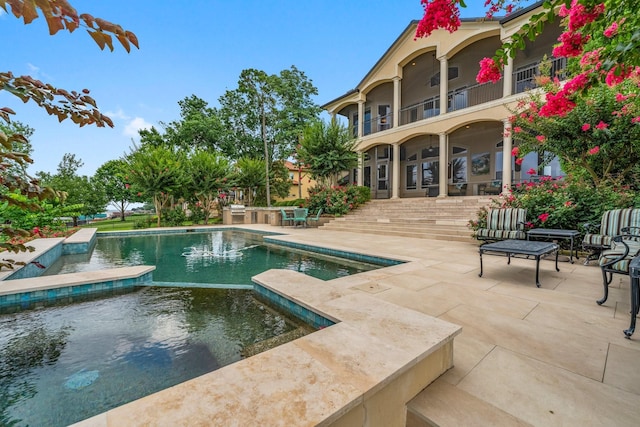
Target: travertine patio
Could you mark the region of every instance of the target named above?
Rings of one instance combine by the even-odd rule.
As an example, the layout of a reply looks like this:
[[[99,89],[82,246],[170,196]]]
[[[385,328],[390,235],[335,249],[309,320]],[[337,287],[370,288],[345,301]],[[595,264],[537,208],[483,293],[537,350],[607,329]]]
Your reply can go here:
[[[332,231],[320,228],[297,229],[258,225],[237,227],[285,234],[272,238],[383,257],[403,259],[408,263],[329,281],[325,290],[318,289],[318,297],[328,292],[344,296],[343,302],[334,306],[348,317],[367,309],[350,305],[357,299],[371,305],[372,310],[388,309],[391,303],[462,326],[462,332],[454,340],[453,367],[420,393],[408,404],[408,411],[390,421],[373,406],[364,405],[357,417],[375,425],[419,426],[522,425],[549,426],[636,426],[640,421],[640,331],[628,341],[622,331],[629,325],[628,276],[615,277],[608,300],[603,307],[594,302],[603,294],[599,267],[560,262],[560,272],[555,271],[553,262],[542,261],[540,271],[541,289],[535,288],[535,261],[514,258],[508,266],[504,257],[484,257],[484,276],[480,279],[478,250],[475,242],[455,242]],[[211,386],[189,397],[196,406],[185,406],[175,394],[188,389],[196,392],[197,386],[175,387],[171,393],[138,401],[83,422],[82,426],[130,425],[193,425],[191,421],[201,421],[217,402],[207,400],[221,390]],[[384,359],[394,354],[393,347],[412,347],[401,340],[416,339],[414,334],[395,334],[386,345],[373,347],[364,359],[368,360],[354,372],[354,366],[334,367],[331,372],[357,373],[362,378],[374,378],[396,361]],[[291,418],[278,412],[287,407],[287,396],[272,395],[274,401],[256,409],[256,424],[277,425],[306,425],[304,416]],[[298,273],[273,271],[259,275],[265,281],[282,282],[294,290]],[[342,336],[342,330],[327,334],[332,327],[316,338],[311,337],[298,346],[311,355],[325,345],[319,342],[326,336]],[[276,349],[264,360],[271,360],[286,376],[289,357]],[[322,383],[340,395],[349,394],[340,385],[345,377],[324,377]],[[307,413],[323,412],[326,396],[318,396],[318,409],[306,408]],[[321,363],[339,363],[341,359],[321,352],[316,356],[327,359]],[[235,410],[222,408],[225,419],[233,424]],[[380,360],[380,366],[369,366],[375,360]],[[351,425],[346,418],[339,425]],[[334,388],[326,382],[334,378]],[[307,393],[317,387],[306,387]]]
[[[485,257],[485,275],[480,279],[477,244],[335,232],[321,229],[292,230],[285,227],[288,240],[381,256],[413,258],[415,262],[335,280],[346,287],[463,326],[463,331],[454,340],[454,367],[416,397],[409,405],[407,426],[437,425],[442,426],[499,425],[574,426],[637,426],[640,422],[640,330],[628,341],[622,331],[629,326],[629,278],[625,276],[614,277],[608,301],[601,307],[594,302],[602,296],[602,281],[599,267],[560,262],[560,272],[556,272],[551,261],[541,261],[540,290],[534,285],[535,261],[514,258],[509,266],[503,257]]]

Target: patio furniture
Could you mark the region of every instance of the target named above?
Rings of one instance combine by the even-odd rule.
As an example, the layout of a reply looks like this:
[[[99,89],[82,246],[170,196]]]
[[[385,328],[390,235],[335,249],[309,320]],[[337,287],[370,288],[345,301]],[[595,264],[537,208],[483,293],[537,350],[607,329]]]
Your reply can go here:
[[[558,239],[570,239],[570,263],[574,263],[573,259],[574,245],[574,238],[578,236],[580,232],[576,230],[560,229],[553,229],[535,228],[527,231],[527,240],[531,237],[537,238]],[[575,248],[576,259],[579,259],[578,254],[577,248]]]
[[[630,275],[630,264],[633,258],[640,254],[640,227],[624,228],[624,234],[613,237],[610,249],[605,250],[601,253],[598,261],[601,269],[603,278],[604,294],[603,298],[597,301],[597,304],[602,305],[608,299],[608,287],[612,280],[614,274],[619,274]]]
[[[584,227],[587,232],[583,239],[582,245],[583,249],[591,252],[587,257],[584,264],[587,265],[591,260],[598,259],[602,251],[610,248],[613,237],[622,234],[622,229],[626,227],[640,227],[640,208],[628,208],[624,209],[617,209],[605,211],[602,217],[599,230],[596,232],[594,224],[584,224]]]
[[[479,247],[480,261],[480,271],[479,276],[482,277],[483,273],[482,254],[507,256],[509,265],[512,256],[521,255],[528,257],[533,256],[536,260],[536,285],[539,289],[540,285],[539,278],[539,265],[541,257],[552,252],[556,251],[555,264],[556,271],[560,271],[558,267],[558,245],[553,243],[545,242],[538,242],[523,240],[505,240],[497,242],[485,244]]]
[[[631,262],[629,266],[630,284],[631,312],[631,320],[629,328],[624,331],[625,337],[629,339],[635,330],[636,318],[640,310],[640,256],[636,256]]]
[[[320,218],[323,210],[320,208],[317,213],[315,217],[308,217],[307,219],[308,224],[310,222],[315,222],[317,227],[318,223],[319,225]]]
[[[293,215],[289,215],[283,208],[280,209],[281,213],[281,226],[283,226],[287,223],[289,223],[291,225],[293,225]]]
[[[502,208],[498,209],[490,209],[487,214],[487,224],[486,228],[478,229],[476,233],[476,239],[483,241],[497,241],[511,239],[520,239],[524,240],[526,236],[524,229],[526,218],[526,209],[518,208]]]
[[[305,227],[307,226],[308,209],[306,208],[294,208],[293,213],[293,218],[292,218],[294,226],[301,225]]]

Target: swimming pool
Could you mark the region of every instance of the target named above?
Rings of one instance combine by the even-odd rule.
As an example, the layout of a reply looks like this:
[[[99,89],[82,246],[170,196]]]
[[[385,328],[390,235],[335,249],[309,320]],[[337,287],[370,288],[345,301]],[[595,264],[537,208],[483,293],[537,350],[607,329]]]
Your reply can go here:
[[[175,233],[167,234],[151,234],[111,237],[99,237],[92,253],[85,255],[66,255],[46,270],[45,275],[99,270],[107,268],[135,265],[156,265],[153,275],[154,282],[225,284],[229,285],[238,284],[250,285],[252,276],[270,269],[287,269],[301,272],[323,280],[328,280],[382,267],[371,262],[356,261],[334,256],[315,253],[294,248],[289,248],[265,242],[261,234],[234,230],[212,230],[205,232]]]
[[[293,320],[255,299],[252,290],[238,290],[155,287],[142,287],[120,292],[107,298],[92,299],[36,310],[0,315],[0,425],[64,426],[227,365],[251,355],[256,344],[279,337],[285,342],[310,332],[310,328]]]
[[[283,268],[301,272],[326,280],[381,267],[372,263],[358,262],[266,243],[259,234],[225,230],[216,230],[203,233],[191,233],[99,238],[92,255],[68,255],[46,272],[51,274],[98,270],[111,267],[146,264],[156,265],[153,284],[164,286],[141,287],[118,291],[106,298],[87,297],[69,304],[0,315],[0,425],[66,425],[198,376],[310,332],[312,328],[256,299],[256,293],[245,289],[209,289],[211,284],[224,288],[251,285],[251,277],[271,268]]]

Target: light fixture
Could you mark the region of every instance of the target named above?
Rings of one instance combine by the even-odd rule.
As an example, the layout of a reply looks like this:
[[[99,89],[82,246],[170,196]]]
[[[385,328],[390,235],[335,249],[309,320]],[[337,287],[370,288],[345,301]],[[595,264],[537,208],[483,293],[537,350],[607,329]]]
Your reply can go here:
[[[416,65],[416,62],[412,62],[411,65],[414,66]]]

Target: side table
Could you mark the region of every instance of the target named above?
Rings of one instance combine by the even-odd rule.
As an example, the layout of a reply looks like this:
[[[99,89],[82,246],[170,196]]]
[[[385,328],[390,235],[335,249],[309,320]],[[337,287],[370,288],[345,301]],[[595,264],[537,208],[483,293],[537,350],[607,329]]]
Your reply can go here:
[[[573,264],[574,242],[575,237],[579,236],[580,232],[576,230],[562,229],[553,229],[535,228],[527,231],[527,240],[531,237],[553,239],[570,239],[570,263]],[[577,247],[575,248],[575,258],[579,260]]]

